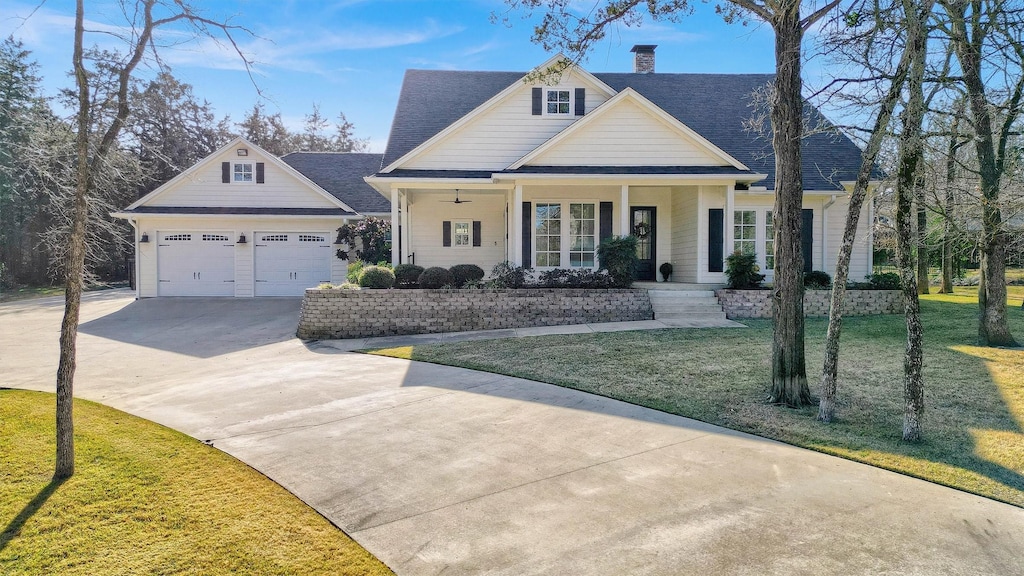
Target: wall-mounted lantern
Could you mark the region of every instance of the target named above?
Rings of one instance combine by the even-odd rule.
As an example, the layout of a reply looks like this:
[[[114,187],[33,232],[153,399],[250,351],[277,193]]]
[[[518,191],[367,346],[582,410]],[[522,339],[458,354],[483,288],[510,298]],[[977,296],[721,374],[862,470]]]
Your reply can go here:
[[[240,244],[245,244],[248,242],[244,233],[241,233],[238,239],[237,243]]]
[[[148,233],[143,233],[139,239],[139,243],[149,243],[149,238]]]

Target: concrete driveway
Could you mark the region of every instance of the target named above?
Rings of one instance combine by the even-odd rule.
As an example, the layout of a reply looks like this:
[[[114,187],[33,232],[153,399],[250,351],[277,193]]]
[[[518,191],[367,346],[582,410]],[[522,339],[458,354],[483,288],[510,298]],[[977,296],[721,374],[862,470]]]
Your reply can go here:
[[[1024,510],[889,472],[595,396],[516,378],[344,352],[316,343],[306,345],[292,337],[299,305],[296,299],[171,299],[134,301],[128,292],[88,293],[83,308],[76,395],[101,402],[172,427],[213,444],[265,473],[325,515],[399,574],[1024,574]],[[53,390],[61,300],[47,299],[0,305],[0,375],[2,386]]]

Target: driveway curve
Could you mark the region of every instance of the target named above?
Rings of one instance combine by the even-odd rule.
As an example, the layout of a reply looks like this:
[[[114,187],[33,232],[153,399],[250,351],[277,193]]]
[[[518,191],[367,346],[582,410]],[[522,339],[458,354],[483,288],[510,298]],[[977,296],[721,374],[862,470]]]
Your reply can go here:
[[[886,471],[624,403],[541,383],[474,371],[337,351],[332,347],[293,338],[299,303],[294,299],[167,299],[134,301],[127,291],[86,294],[83,306],[75,396],[98,401],[182,431],[230,453],[277,481],[338,525],[400,575],[437,574],[1024,574],[1024,513],[1022,509]],[[44,299],[0,304],[0,386],[52,391],[62,300]]]

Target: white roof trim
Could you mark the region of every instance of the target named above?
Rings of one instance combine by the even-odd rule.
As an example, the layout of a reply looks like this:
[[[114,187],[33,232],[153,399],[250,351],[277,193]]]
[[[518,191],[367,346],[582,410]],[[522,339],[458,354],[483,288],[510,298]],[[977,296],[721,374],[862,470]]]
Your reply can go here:
[[[359,214],[355,210],[322,188],[297,170],[252,142],[239,136],[229,142],[206,157],[191,166],[180,174],[126,207],[125,210],[131,210],[146,204],[158,196],[175,187],[181,182],[187,179],[193,174],[213,161],[212,159],[229,149],[244,145],[261,153],[267,161],[295,177],[312,190],[322,196],[332,204],[349,212]]]
[[[663,110],[632,88],[628,87],[617,94],[533,150],[505,169],[512,170],[519,168],[547,152],[578,131],[597,121],[615,107],[618,103],[628,99],[634,102],[649,112],[668,127],[686,138],[694,141],[698,146],[702,146],[713,156],[717,157],[731,166],[744,170],[750,170],[745,165],[705,138]]]
[[[386,173],[400,167],[411,159],[432,147],[498,104],[526,85],[526,80],[533,72],[546,70],[553,67],[561,61],[570,61],[561,53],[554,56],[509,86],[442,130],[384,168],[381,173]],[[564,73],[579,73],[583,79],[593,84],[608,97],[615,95],[615,90],[586,70],[571,62]]]

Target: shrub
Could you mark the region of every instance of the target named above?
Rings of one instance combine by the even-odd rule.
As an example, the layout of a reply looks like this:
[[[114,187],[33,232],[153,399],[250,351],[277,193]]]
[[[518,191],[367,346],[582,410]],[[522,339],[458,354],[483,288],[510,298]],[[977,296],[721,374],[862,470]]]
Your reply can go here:
[[[673,272],[673,266],[670,262],[666,262],[660,265],[659,270],[663,278],[663,280],[667,282],[671,276]]]
[[[454,277],[448,269],[437,267],[431,267],[424,270],[418,279],[419,287],[427,289],[436,289],[454,285]]]
[[[416,288],[418,285],[418,280],[425,268],[411,264],[400,264],[394,268],[396,287],[401,288]]]
[[[545,287],[558,288],[611,288],[615,286],[615,280],[605,271],[596,271],[589,269],[555,269],[541,273],[539,279],[541,285]]]
[[[360,286],[357,284],[346,282],[336,287],[344,290],[360,290]]]
[[[866,280],[870,284],[872,289],[883,290],[897,290],[901,289],[901,284],[899,275],[892,272],[888,272],[886,273],[874,274],[866,276]]]
[[[468,281],[480,281],[484,276],[484,270],[478,266],[473,264],[458,264],[449,269],[454,279],[454,283],[457,288],[461,288],[465,286]]]
[[[633,284],[633,276],[638,262],[637,251],[637,238],[633,236],[621,236],[607,239],[600,243],[597,249],[597,253],[601,270],[607,270],[617,286],[627,288]]]
[[[375,262],[391,258],[391,243],[388,239],[391,234],[391,221],[373,217],[368,217],[354,222],[345,224],[339,228],[336,243],[348,245],[355,253],[355,259],[371,262]],[[336,253],[339,258],[348,260],[349,256],[349,250],[338,249]]]
[[[804,273],[804,287],[811,289],[827,289],[831,287],[832,281],[830,275],[823,271],[813,271]]]
[[[366,265],[366,263],[359,259],[349,262],[347,269],[346,280],[350,283],[357,284],[362,270]]]
[[[394,284],[395,280],[395,276],[391,269],[379,266],[368,266],[361,271],[359,278],[359,286],[364,288],[387,289],[391,288]]]
[[[764,275],[758,273],[759,268],[756,262],[756,255],[752,253],[748,253],[736,251],[726,258],[726,273],[728,280],[728,287],[734,289],[760,289],[760,283],[764,280]]]
[[[492,270],[490,284],[495,288],[520,288],[529,283],[532,279],[530,270],[519,266],[515,266],[511,263],[506,261],[495,266]]]

